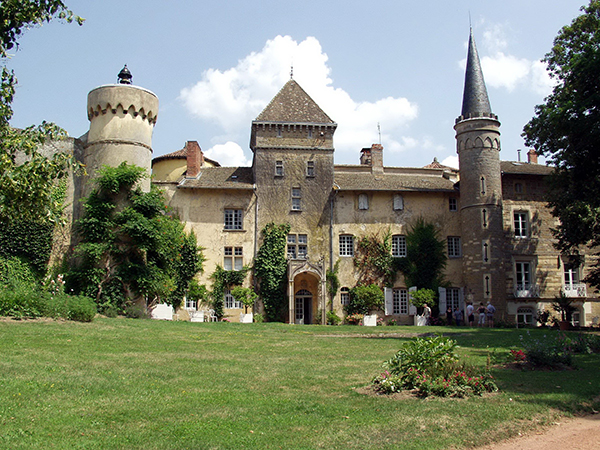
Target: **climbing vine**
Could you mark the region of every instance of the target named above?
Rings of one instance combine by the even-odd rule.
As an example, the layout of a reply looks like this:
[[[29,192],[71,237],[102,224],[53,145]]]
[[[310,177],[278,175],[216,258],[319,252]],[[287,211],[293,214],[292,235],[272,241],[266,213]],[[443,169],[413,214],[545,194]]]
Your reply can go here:
[[[281,320],[286,302],[285,284],[287,268],[286,249],[287,236],[290,230],[290,224],[281,224],[277,225],[271,222],[264,227],[261,233],[263,241],[255,260],[254,268],[256,277],[259,283],[259,295],[263,302],[266,316],[269,321],[276,321]]]
[[[143,168],[123,163],[117,167],[105,167],[98,172],[98,177],[95,181],[96,186],[84,203],[85,213],[77,223],[80,242],[74,250],[74,259],[66,278],[68,288],[95,299],[101,310],[124,310],[133,302],[144,297],[148,301],[165,302],[178,308],[194,275],[202,270],[204,257],[193,233],[185,233],[183,223],[176,217],[170,215],[160,190],[154,186],[150,192],[144,192],[135,184],[146,175]]]
[[[340,286],[339,277],[338,278],[340,260],[338,259],[335,264],[332,270],[327,269],[326,275],[327,287],[328,293],[330,297],[330,302],[332,302]]]
[[[249,268],[245,267],[241,270],[225,270],[218,264],[215,271],[211,276],[213,282],[212,297],[212,306],[215,312],[215,314],[220,320],[224,315],[224,293],[226,289],[229,289],[235,286],[242,286]]]
[[[357,242],[354,264],[357,268],[359,272],[359,276],[357,285],[367,285],[376,284],[381,287],[389,287],[393,285],[396,275],[396,270],[394,266],[394,259],[391,253],[391,234],[389,230],[382,235],[377,233],[359,238]]]

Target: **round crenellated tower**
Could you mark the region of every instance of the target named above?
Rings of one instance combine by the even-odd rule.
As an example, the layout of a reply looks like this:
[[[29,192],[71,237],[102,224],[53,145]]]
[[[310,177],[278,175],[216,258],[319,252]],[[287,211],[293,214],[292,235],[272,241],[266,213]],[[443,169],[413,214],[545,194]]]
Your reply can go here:
[[[87,102],[87,112],[90,125],[86,138],[83,160],[86,165],[88,174],[91,178],[103,165],[112,166],[117,166],[123,162],[134,164],[147,170],[148,177],[140,184],[143,190],[150,191],[150,175],[152,155],[152,134],[157,119],[158,109],[158,97],[149,90],[131,85],[131,75],[126,65],[119,74],[119,84],[101,86],[89,92]]]
[[[463,271],[467,297],[477,305],[481,302],[494,302],[494,298],[503,299],[505,287],[503,273],[502,245],[503,241],[501,166],[500,165],[500,123],[497,116],[492,112],[472,31],[469,40],[462,109],[461,114],[456,120],[455,126],[460,173],[460,195],[463,261]]]

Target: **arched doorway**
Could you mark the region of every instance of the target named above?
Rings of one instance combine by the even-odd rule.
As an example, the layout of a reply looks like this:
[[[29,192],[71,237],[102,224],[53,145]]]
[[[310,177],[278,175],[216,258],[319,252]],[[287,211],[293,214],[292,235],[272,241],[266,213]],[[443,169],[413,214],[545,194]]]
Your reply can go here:
[[[312,324],[312,308],[313,296],[311,292],[305,289],[301,289],[296,292],[295,297],[295,324]]]

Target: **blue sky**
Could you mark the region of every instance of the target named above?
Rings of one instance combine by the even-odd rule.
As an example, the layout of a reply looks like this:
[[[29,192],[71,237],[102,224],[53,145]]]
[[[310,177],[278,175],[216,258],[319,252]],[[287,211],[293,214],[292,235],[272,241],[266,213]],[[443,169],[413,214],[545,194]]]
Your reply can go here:
[[[86,94],[97,86],[115,83],[117,74],[126,63],[134,76],[133,82],[156,93],[161,103],[153,140],[154,156],[181,149],[187,140],[197,140],[207,155],[225,165],[249,165],[252,156],[248,146],[251,122],[289,78],[292,64],[295,79],[339,126],[335,136],[336,164],[358,164],[360,149],[380,141],[376,125],[380,123],[385,166],[424,166],[434,159],[457,164],[453,124],[461,109],[466,48],[471,20],[493,109],[502,123],[502,160],[517,160],[517,149],[524,149],[521,130],[552,87],[540,59],[549,51],[556,33],[576,16],[586,0],[470,0],[414,2],[405,0],[335,1],[214,1],[66,0],[67,6],[87,20],[83,26],[54,23],[26,31],[18,49],[7,63],[19,78],[12,125],[22,127],[48,120],[55,122],[77,137],[87,132]]]

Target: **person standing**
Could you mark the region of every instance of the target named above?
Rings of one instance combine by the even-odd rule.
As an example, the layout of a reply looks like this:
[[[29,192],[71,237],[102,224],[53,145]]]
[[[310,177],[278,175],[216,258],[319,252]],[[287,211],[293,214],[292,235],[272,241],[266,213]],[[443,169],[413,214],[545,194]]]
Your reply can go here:
[[[487,302],[486,313],[488,327],[494,327],[494,314],[496,310],[494,306],[492,305],[490,301]]]
[[[426,304],[424,304],[424,307],[423,316],[425,319],[426,325],[430,325],[431,323],[431,311],[430,307]]]
[[[485,325],[486,313],[486,309],[482,302],[480,302],[480,306],[477,308],[477,312],[479,316],[478,319],[478,327],[482,327]]]
[[[457,307],[455,311],[454,312],[454,316],[456,324],[456,326],[461,326],[462,322],[463,315],[463,311],[461,310]]]
[[[472,302],[468,302],[466,310],[467,318],[468,323],[470,327],[473,327],[474,325],[474,308],[472,304]]]
[[[452,325],[452,320],[453,322],[452,315],[452,309],[449,305],[446,311],[446,315],[447,325],[450,326]]]

